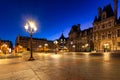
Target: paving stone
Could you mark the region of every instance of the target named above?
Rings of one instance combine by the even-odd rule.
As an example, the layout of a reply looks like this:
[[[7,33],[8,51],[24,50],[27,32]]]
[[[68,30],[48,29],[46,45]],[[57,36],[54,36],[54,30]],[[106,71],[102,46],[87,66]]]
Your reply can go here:
[[[56,55],[50,54],[46,55],[40,54],[41,55],[37,54],[35,56],[36,60],[32,61],[27,61],[27,59],[24,55],[24,58],[6,59],[4,59],[0,60],[0,80],[119,80],[120,78],[120,63],[119,58],[110,58],[110,60],[104,60],[104,56],[100,56],[94,57],[83,54],[81,57],[81,55],[73,54],[75,55],[70,54]]]

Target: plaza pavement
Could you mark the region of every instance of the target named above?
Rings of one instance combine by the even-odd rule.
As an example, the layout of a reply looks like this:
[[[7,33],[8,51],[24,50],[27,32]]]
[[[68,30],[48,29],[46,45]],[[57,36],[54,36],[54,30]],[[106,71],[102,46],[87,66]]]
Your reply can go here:
[[[12,58],[0,59],[0,80],[119,80],[120,78],[120,59],[118,58],[110,58],[110,56],[109,55],[105,56],[91,56],[87,53],[83,54],[82,53],[78,54],[74,53],[70,53],[56,54],[50,53],[44,54],[46,53],[37,53],[33,55],[36,60],[32,61],[28,61],[29,57],[29,55],[22,55],[22,57],[16,58]]]

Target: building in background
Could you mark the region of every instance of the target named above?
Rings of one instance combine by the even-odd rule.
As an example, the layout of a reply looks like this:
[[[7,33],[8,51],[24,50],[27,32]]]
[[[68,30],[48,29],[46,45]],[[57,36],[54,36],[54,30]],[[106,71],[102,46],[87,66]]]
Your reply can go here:
[[[83,30],[80,29],[80,24],[76,25],[73,25],[69,33],[69,35],[67,43],[67,48],[68,46],[69,51],[74,52],[89,51],[93,50],[94,46],[93,45],[92,37],[93,33],[92,35],[93,32],[93,28],[91,28]]]
[[[78,51],[79,47],[80,43],[79,45],[80,41],[79,36],[81,31],[80,26],[80,24],[76,25],[73,25],[68,35],[68,37],[67,46],[70,52]],[[77,45],[78,45],[78,46],[77,47]]]
[[[120,49],[120,16],[118,19],[118,0],[113,0],[114,2],[114,10],[110,4],[106,5],[103,9],[100,7],[98,7],[98,14],[95,18],[93,22],[93,27],[87,28],[89,29],[81,30],[80,25],[81,24],[74,25],[72,26],[70,31],[68,35],[68,38],[65,38],[63,34],[61,35],[59,39],[55,40],[55,43],[46,39],[38,38],[32,38],[33,51],[42,51],[40,52],[52,51],[56,49],[58,49],[55,51],[66,51],[75,52],[90,51],[94,50],[100,52],[100,51],[104,52],[113,51],[119,51]],[[18,35],[16,39],[15,51],[17,52],[21,52],[25,51],[30,50],[30,37],[22,36]],[[0,46],[2,46],[2,48],[1,49],[7,45],[7,47],[12,48],[12,43],[13,42],[9,41],[0,40]]]
[[[33,51],[38,51],[43,52],[43,51],[45,52],[48,51],[46,52],[51,51],[55,48],[53,41],[50,41],[46,39],[36,38],[32,38],[32,46],[33,44],[32,48],[33,46]],[[28,51],[30,50],[30,37],[24,36],[22,36],[18,35],[16,39],[16,43],[15,52],[19,52]]]
[[[79,38],[80,40],[79,39],[80,43],[78,44],[80,44],[80,48],[79,51],[88,51],[86,52],[94,50],[93,37],[93,28],[89,28],[87,29],[86,29],[80,32]]]
[[[68,38],[65,38],[64,34],[63,36],[63,32],[60,37],[57,41],[58,41],[58,50],[62,52],[64,51],[68,51],[67,44],[67,42]]]
[[[12,52],[13,46],[12,42],[8,40],[0,40],[0,53],[7,54]]]

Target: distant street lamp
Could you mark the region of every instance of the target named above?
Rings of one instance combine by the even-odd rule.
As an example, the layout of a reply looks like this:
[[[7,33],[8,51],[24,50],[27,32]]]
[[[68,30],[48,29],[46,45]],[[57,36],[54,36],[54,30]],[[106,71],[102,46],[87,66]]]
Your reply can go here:
[[[48,48],[48,44],[46,42],[44,45],[44,52],[47,52]]]
[[[43,45],[39,45],[38,47],[38,51],[42,51],[42,48],[41,50],[42,46]]]
[[[48,44],[46,43],[43,45],[48,46]]]
[[[55,40],[54,43],[56,47],[55,53],[57,54],[58,42],[59,41]]]
[[[31,53],[29,60],[30,61],[34,60],[32,53],[32,34],[36,32],[37,31],[37,27],[35,22],[32,20],[28,20],[25,25],[24,28],[25,26],[26,31],[30,33],[30,55]]]

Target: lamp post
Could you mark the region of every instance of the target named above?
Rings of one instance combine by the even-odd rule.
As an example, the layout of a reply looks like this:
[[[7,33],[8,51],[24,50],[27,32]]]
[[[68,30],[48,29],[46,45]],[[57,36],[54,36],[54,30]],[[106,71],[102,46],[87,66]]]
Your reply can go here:
[[[36,23],[32,20],[28,20],[25,25],[24,28],[25,26],[26,31],[30,33],[30,56],[29,61],[35,60],[34,59],[32,53],[32,38],[33,32],[34,34],[37,30]]]
[[[57,54],[57,49],[58,41],[56,40],[55,39],[54,43],[56,47],[55,53]]]

